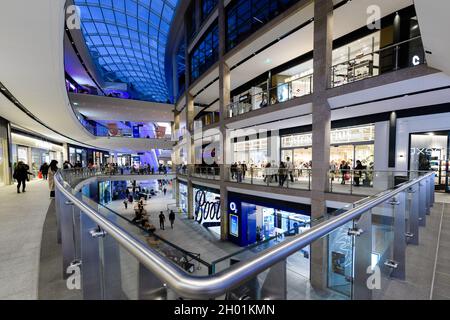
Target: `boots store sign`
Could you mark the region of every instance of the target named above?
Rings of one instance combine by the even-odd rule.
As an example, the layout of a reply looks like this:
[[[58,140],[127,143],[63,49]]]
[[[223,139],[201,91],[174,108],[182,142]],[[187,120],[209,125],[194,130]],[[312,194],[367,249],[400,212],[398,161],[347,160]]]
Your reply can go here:
[[[211,227],[220,226],[220,194],[201,189],[193,188],[194,194],[194,218],[198,223],[207,228]]]

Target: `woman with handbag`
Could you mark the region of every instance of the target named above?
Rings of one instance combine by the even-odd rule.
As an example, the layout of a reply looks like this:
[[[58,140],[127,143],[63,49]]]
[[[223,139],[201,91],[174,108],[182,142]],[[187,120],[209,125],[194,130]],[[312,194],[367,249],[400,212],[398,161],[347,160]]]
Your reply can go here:
[[[347,180],[350,180],[349,170],[350,168],[346,161],[344,159],[341,163],[340,168],[339,167],[341,174],[341,184],[343,184],[344,185]]]
[[[55,196],[55,181],[54,181],[56,173],[57,173],[58,169],[57,164],[58,166],[58,161],[54,160],[52,160],[49,166],[48,173],[48,181],[50,192],[50,198],[54,198]]]

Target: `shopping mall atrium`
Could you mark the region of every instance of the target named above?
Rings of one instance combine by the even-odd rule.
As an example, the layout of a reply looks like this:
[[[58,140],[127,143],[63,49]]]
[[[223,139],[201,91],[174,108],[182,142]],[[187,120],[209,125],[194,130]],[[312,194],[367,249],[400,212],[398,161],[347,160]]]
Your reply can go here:
[[[449,0],[0,0],[0,124],[0,300],[196,300],[221,301],[254,300],[450,300],[450,20]]]

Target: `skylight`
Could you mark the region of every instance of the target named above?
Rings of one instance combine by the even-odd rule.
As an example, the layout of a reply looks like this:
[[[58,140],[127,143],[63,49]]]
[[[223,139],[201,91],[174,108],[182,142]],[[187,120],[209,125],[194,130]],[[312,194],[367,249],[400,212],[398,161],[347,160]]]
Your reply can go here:
[[[80,7],[83,34],[92,57],[102,74],[105,81],[109,82],[124,83],[128,84],[128,91],[138,99],[159,102],[167,102],[169,96],[165,76],[164,66],[165,50],[169,30],[178,0],[75,0],[75,4]]]

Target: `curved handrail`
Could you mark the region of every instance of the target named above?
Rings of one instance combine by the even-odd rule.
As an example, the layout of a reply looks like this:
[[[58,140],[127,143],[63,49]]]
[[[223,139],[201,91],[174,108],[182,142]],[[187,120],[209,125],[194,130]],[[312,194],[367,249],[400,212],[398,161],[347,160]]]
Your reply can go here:
[[[146,246],[119,226],[94,210],[73,195],[64,187],[61,174],[57,175],[55,181],[58,188],[71,202],[86,214],[133,255],[158,278],[183,297],[195,299],[217,297],[242,284],[279,262],[315,241],[325,236],[334,230],[357,218],[369,210],[391,199],[400,193],[425,180],[434,177],[434,173],[429,173],[410,182],[406,182],[400,185],[395,190],[386,191],[357,207],[329,220],[325,221],[298,235],[254,256],[250,259],[234,265],[229,268],[211,276],[193,276],[186,273],[174,265],[156,251]]]

